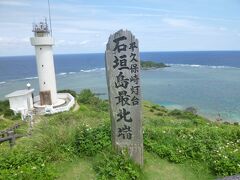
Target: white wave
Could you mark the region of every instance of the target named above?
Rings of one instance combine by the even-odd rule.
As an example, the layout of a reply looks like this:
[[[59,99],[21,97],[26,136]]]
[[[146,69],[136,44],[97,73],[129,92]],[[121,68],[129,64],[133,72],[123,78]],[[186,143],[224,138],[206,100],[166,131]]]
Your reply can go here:
[[[209,66],[212,68],[217,69],[230,68],[236,68],[238,67],[225,66]]]
[[[69,72],[69,74],[76,74],[76,72]]]
[[[57,74],[57,75],[62,76],[67,74],[68,73],[65,72],[61,73]]]
[[[37,75],[36,77],[29,77],[23,79],[25,80],[38,79]]]
[[[175,67],[173,66],[188,67],[201,68],[205,67],[206,68],[221,69],[230,68],[236,68],[238,67],[226,66],[217,66],[205,65],[191,64],[166,64],[170,66],[171,66]]]
[[[1,81],[3,82],[0,82],[0,85],[3,84],[7,83],[5,81]]]
[[[89,73],[92,72],[98,72],[105,71],[105,68],[93,68],[95,69],[82,70],[79,71]]]
[[[201,67],[201,65],[191,65],[191,67]]]

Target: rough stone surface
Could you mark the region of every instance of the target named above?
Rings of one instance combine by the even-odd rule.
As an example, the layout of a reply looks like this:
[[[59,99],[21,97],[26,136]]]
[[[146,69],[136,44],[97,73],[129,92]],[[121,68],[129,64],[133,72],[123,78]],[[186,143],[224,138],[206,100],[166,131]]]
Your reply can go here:
[[[117,150],[128,149],[129,154],[132,159],[137,163],[141,165],[143,164],[143,138],[142,131],[141,108],[141,102],[140,73],[140,62],[138,40],[134,37],[130,31],[125,31],[121,30],[113,34],[109,38],[105,55],[106,65],[106,71],[108,86],[110,107],[110,111],[112,122],[112,141],[113,145]]]
[[[240,180],[240,175],[236,175],[234,176],[230,176],[222,178],[216,179],[219,180]]]

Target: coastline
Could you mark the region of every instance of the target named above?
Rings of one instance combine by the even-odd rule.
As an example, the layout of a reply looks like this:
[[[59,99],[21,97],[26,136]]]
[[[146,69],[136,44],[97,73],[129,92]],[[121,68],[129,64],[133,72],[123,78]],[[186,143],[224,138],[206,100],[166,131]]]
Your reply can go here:
[[[218,114],[214,115],[211,115],[207,113],[202,112],[201,109],[197,109],[197,115],[201,116],[212,122],[222,123],[225,124],[239,124],[240,122],[240,121],[237,121],[233,119],[226,119],[220,116],[219,118]],[[183,111],[187,108],[189,108],[178,104],[163,103],[159,103],[161,104],[157,104],[164,107],[168,109],[169,110],[175,110],[175,109]],[[240,120],[240,117],[239,118]]]
[[[221,114],[221,118],[230,122],[240,121],[240,113],[239,109],[240,95],[239,97],[240,85],[239,81],[240,73],[240,68],[226,68],[224,67],[218,68],[206,66],[191,66],[173,65],[169,67],[157,69],[145,70],[141,70],[142,82],[142,90],[144,99],[151,101],[157,104],[161,104],[161,102],[173,102],[173,104],[178,105],[176,108],[193,106],[198,108],[200,114],[214,121],[215,121],[219,113]],[[78,92],[85,87],[88,88],[97,93],[106,93],[107,91],[105,73],[105,69],[102,65],[89,67],[85,67],[81,64],[76,65],[73,61],[70,69],[66,69],[62,67],[56,70],[57,84],[58,89],[72,89]],[[5,95],[10,93],[15,89],[24,89],[28,81],[35,89],[35,95],[38,91],[38,78],[34,75],[25,75],[22,79],[20,74],[19,78],[14,80],[5,80],[8,78],[0,77],[3,79],[0,81],[5,83],[0,84],[0,99],[4,99]],[[81,67],[77,72],[75,66]]]

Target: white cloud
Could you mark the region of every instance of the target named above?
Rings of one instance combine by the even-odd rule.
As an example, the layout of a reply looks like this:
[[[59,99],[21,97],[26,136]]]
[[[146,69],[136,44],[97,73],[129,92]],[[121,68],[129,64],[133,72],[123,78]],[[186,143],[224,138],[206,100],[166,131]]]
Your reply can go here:
[[[202,44],[209,41],[214,42],[221,38],[226,40],[226,42],[231,42],[229,37],[236,37],[232,41],[237,41],[240,36],[240,28],[237,17],[232,15],[225,16],[225,14],[202,13],[184,11],[183,8],[178,8],[170,6],[153,6],[146,0],[142,0],[137,3],[133,3],[139,0],[131,0],[126,5],[127,0],[123,0],[118,2],[108,1],[102,1],[101,5],[97,2],[92,2],[73,0],[61,1],[51,0],[52,14],[52,19],[53,37],[55,38],[56,52],[66,53],[76,51],[87,52],[91,51],[96,52],[102,52],[105,48],[104,46],[109,35],[120,29],[128,29],[132,31],[141,42],[142,50],[159,50],[166,49],[167,43],[169,49],[185,48],[197,47],[197,43],[188,44],[176,43],[176,39],[190,42],[199,40]],[[47,1],[17,0],[0,0],[0,51],[0,55],[5,54],[10,54],[9,49],[14,49],[17,53],[21,54],[33,52],[33,48],[30,44],[29,37],[33,36],[31,29],[32,22],[37,22],[42,19],[48,14]],[[235,43],[229,43],[225,46],[234,47]],[[146,1],[146,4],[142,5],[142,1]],[[216,43],[216,48],[219,47],[219,43]],[[207,47],[203,46],[203,49]]]
[[[85,45],[91,42],[90,40],[79,41],[75,40],[66,40],[60,39],[62,40],[57,40],[55,43],[55,44],[57,47],[60,46],[67,46],[65,47],[70,46],[80,46]]]
[[[0,3],[0,5],[11,6],[30,6],[30,3],[26,1],[21,1],[21,2],[18,0],[1,0]]]
[[[147,13],[131,13],[127,14],[123,14],[120,16],[124,16],[131,17],[129,16],[134,17],[165,17],[168,15],[164,14],[159,14],[151,13],[153,14]]]
[[[106,41],[101,44],[104,45],[105,45],[109,42],[107,41]]]
[[[61,40],[56,40],[55,43],[56,46],[61,46],[66,44],[66,41],[64,40],[59,39]]]
[[[23,44],[30,43],[30,41],[28,37],[23,38],[9,37],[0,37],[0,44],[5,45],[12,45]]]
[[[187,19],[183,19],[169,18],[163,18],[162,21],[167,24],[173,27],[182,28],[191,28],[196,26],[196,22],[195,24],[194,22]]]
[[[110,6],[115,8],[130,9],[139,10],[143,11],[156,12],[172,13],[181,13],[181,11],[175,11],[167,9],[155,8],[142,7],[134,6]]]
[[[79,9],[81,9],[81,12],[88,13],[88,15],[91,15],[96,16],[100,14],[104,15],[111,14],[111,16],[117,16],[121,15],[122,16],[126,16],[125,12],[120,13],[116,12],[112,13],[109,9],[118,9],[130,11],[128,10],[138,11],[142,13],[129,13],[128,15],[132,16],[141,17],[149,17],[168,16],[170,13],[172,17],[177,18],[183,18],[191,20],[200,20],[217,21],[235,22],[233,21],[239,22],[240,20],[240,19],[236,18],[232,18],[214,17],[203,17],[190,15],[186,15],[186,12],[160,8],[141,7],[139,6],[125,6],[105,5],[86,5],[80,4],[82,5],[67,4],[63,3],[65,4],[54,4],[53,6],[56,8],[66,12],[67,11],[77,13],[79,12]]]
[[[219,27],[219,30],[222,31],[227,31],[227,28],[225,27]]]
[[[60,33],[69,33],[84,34],[95,34],[99,33],[99,31],[91,30],[83,30],[79,28],[74,28],[70,27],[68,28],[59,28],[58,31]]]
[[[85,40],[83,41],[82,41],[78,44],[83,45],[87,44],[91,41],[89,40]]]

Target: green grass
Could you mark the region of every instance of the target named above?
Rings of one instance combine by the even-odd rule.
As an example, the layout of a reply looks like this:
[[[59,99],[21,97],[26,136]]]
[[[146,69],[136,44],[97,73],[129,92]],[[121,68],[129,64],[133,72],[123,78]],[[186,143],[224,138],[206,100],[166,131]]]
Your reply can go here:
[[[68,179],[75,180],[79,179],[84,180],[92,180],[96,179],[96,174],[94,170],[93,169],[92,159],[90,158],[77,158],[73,161],[71,161],[63,163],[59,165],[58,164],[59,172],[60,176],[56,179],[60,180],[64,180]]]
[[[158,180],[173,180],[171,179],[178,180],[209,180],[214,179],[214,176],[210,174],[211,173],[205,171],[205,169],[201,169],[200,171],[196,172],[196,170],[187,163],[183,164],[177,164],[171,163],[158,157],[157,155],[151,153],[145,152],[144,156],[145,158],[145,164],[143,169],[142,170],[143,174],[141,178],[141,179]],[[66,162],[60,165],[59,169],[61,173],[61,177],[58,177],[59,180],[72,179],[80,179],[87,180],[96,179],[96,174],[93,169],[93,159],[91,158],[80,158],[82,159],[77,159],[72,162]]]
[[[145,158],[145,165],[143,169],[143,175],[142,179],[157,180],[207,180],[214,179],[214,177],[210,172],[206,172],[206,169],[201,169],[203,165],[202,164],[197,167],[191,167],[191,163],[187,162],[183,164],[176,164],[168,162],[167,160],[161,159],[155,154],[145,152],[144,156]],[[196,168],[199,168],[200,166],[200,170],[196,171]]]
[[[240,173],[240,168],[238,165],[240,156],[239,151],[240,131],[238,126],[218,124],[209,121],[202,117],[190,113],[177,110],[170,111],[163,107],[148,102],[144,102],[143,107],[144,140],[145,152],[144,156],[145,164],[141,169],[131,161],[125,152],[118,154],[111,150],[110,125],[110,121],[107,103],[94,96],[90,91],[86,90],[76,96],[78,100],[80,107],[76,112],[67,112],[49,116],[42,116],[40,121],[34,128],[32,136],[23,138],[17,141],[17,145],[11,150],[5,145],[0,145],[0,179],[161,179],[165,180],[169,179],[184,180],[216,179],[216,177]]]
[[[22,122],[20,121],[15,121],[3,118],[0,118],[0,131],[10,127],[17,123],[18,122]]]
[[[211,122],[204,118],[187,112],[177,110],[167,111],[165,108],[148,103],[144,105],[145,118],[144,122],[145,128],[144,141],[145,149],[156,154],[160,157],[166,159],[171,162],[178,163],[184,163],[189,160],[193,161],[192,164],[201,163],[206,164],[206,166],[214,175],[221,176],[233,175],[239,173],[240,173],[240,130],[239,126],[233,125],[228,125]]]
[[[0,101],[0,131],[10,127],[16,124],[17,123],[22,123],[21,118],[19,114],[18,115],[14,115],[13,111],[9,109],[10,105],[9,107],[9,103],[6,99],[5,101]]]

